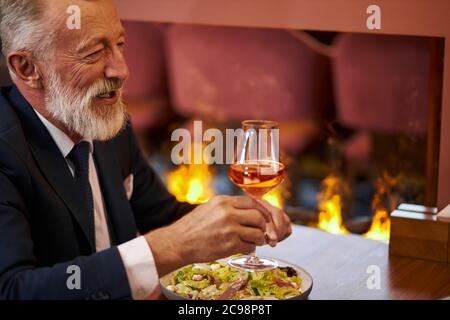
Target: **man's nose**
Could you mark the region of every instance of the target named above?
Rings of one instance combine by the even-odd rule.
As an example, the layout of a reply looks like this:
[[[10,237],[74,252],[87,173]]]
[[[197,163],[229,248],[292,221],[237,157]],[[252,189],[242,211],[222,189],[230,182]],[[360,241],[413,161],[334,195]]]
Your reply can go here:
[[[108,78],[115,78],[124,81],[128,78],[129,74],[129,70],[123,54],[120,50],[117,49],[112,52],[105,69],[105,77]]]

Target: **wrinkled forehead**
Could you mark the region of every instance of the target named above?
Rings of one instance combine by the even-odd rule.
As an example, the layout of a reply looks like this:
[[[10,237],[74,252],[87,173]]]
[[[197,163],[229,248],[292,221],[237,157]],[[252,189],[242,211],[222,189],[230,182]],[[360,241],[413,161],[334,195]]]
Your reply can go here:
[[[90,41],[103,38],[106,40],[111,40],[116,39],[124,33],[118,14],[112,0],[41,0],[44,5],[44,21],[48,22],[50,27],[49,32],[55,32],[56,45],[71,51],[76,50],[85,45]]]

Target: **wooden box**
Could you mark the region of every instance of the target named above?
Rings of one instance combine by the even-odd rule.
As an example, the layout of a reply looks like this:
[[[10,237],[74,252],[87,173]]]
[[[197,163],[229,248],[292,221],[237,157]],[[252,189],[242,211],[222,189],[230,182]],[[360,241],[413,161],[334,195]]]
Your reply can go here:
[[[395,255],[435,261],[439,262],[450,263],[450,245],[449,241],[450,231],[450,223],[439,221],[436,214],[437,212],[436,208],[429,208],[421,206],[402,204],[395,211],[391,213],[391,228],[389,248],[390,254]]]

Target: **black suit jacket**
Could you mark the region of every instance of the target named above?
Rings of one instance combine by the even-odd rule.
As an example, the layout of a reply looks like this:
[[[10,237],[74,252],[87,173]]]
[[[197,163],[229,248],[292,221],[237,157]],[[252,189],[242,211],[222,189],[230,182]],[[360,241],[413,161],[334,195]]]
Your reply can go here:
[[[0,96],[0,299],[64,299],[109,298],[113,299],[130,298],[131,294],[125,270],[116,246],[136,237],[137,231],[144,233],[152,229],[168,224],[193,208],[189,205],[177,202],[173,196],[169,194],[160,180],[143,158],[138,147],[130,125],[115,138],[106,142],[94,142],[94,157],[107,213],[113,247],[95,254],[95,230],[76,198],[74,182],[65,160],[48,132],[29,104],[15,86],[1,89]],[[81,289],[69,289],[66,282],[71,273],[67,271],[70,265],[77,265],[81,271]],[[131,199],[127,199],[123,182],[129,174],[134,174],[134,190]]]

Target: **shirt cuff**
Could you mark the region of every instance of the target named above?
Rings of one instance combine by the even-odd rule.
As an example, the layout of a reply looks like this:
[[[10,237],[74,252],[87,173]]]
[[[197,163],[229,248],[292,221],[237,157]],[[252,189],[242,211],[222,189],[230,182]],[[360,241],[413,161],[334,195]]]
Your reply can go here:
[[[118,246],[118,250],[122,259],[125,268],[129,283],[133,299],[138,300],[142,300],[157,297],[159,293],[159,278],[151,249],[143,236],[138,237]]]

